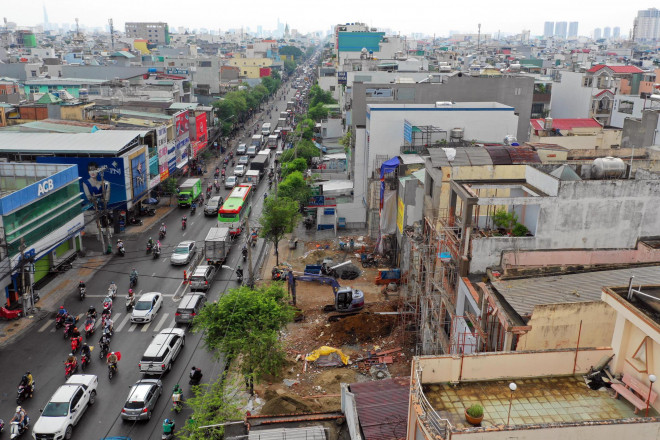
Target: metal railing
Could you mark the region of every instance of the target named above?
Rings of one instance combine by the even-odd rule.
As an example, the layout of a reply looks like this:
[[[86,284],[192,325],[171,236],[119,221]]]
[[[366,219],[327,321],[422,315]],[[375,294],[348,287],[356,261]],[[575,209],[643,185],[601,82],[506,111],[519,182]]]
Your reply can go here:
[[[414,386],[413,390],[414,396],[421,410],[421,414],[417,417],[431,430],[443,439],[447,439],[447,431],[452,428],[450,421],[441,417],[433,408],[424,395],[420,378],[422,370],[420,367],[415,369]]]

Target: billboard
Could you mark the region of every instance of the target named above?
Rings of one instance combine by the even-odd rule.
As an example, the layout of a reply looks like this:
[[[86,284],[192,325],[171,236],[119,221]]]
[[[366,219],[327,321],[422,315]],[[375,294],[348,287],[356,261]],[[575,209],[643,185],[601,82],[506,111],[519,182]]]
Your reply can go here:
[[[207,143],[207,120],[206,115],[207,114],[203,113],[196,116],[196,140],[200,142]]]
[[[176,136],[177,140],[185,135],[188,136],[189,128],[189,117],[188,112],[189,111],[185,110],[173,116],[175,117]]]
[[[106,201],[109,208],[126,202],[126,184],[124,170],[124,158],[118,158],[58,157],[37,157],[37,163],[47,163],[76,164],[78,168],[80,186],[85,209],[93,207],[93,200],[95,199],[102,204]]]
[[[168,156],[167,129],[164,125],[157,128],[157,143],[158,165],[158,169],[160,177],[160,181],[163,181],[169,177]]]
[[[133,198],[134,199],[138,198],[147,191],[149,180],[148,170],[146,164],[146,155],[144,149],[140,151],[140,152],[130,156],[129,160],[130,160],[132,180]]]

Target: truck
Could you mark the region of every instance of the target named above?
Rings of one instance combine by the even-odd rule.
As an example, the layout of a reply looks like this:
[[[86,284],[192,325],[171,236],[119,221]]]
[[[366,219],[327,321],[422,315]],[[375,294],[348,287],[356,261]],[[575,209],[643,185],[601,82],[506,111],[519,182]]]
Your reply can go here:
[[[244,179],[244,183],[248,183],[256,185],[258,185],[259,182],[261,178],[261,173],[257,170],[248,170],[245,174]]]
[[[178,203],[179,207],[190,207],[193,201],[197,201],[199,197],[202,193],[202,186],[201,179],[197,178],[188,179],[179,187]]]
[[[289,115],[289,113],[285,111],[279,113],[279,119],[284,119],[286,123],[286,119],[288,119]]]
[[[204,258],[208,264],[222,264],[224,263],[231,248],[231,241],[229,228],[225,227],[211,227],[207,235],[204,244]]]
[[[273,134],[269,136],[268,135],[267,148],[270,149],[276,149],[278,145],[278,136],[277,134]]]
[[[277,127],[280,128],[285,127],[287,124],[287,119],[285,118],[279,118],[278,120]]]
[[[257,151],[260,149],[263,142],[263,136],[261,135],[253,135],[251,139],[250,147],[251,146],[255,146]]]
[[[262,136],[269,136],[271,133],[272,126],[270,122],[266,122],[262,124],[262,126],[261,130]]]
[[[293,110],[295,107],[295,102],[293,101],[288,101],[287,104],[287,110]]]
[[[258,154],[252,161],[250,164],[250,169],[253,170],[259,171],[260,175],[263,176],[268,168],[270,159],[269,155],[262,154]]]

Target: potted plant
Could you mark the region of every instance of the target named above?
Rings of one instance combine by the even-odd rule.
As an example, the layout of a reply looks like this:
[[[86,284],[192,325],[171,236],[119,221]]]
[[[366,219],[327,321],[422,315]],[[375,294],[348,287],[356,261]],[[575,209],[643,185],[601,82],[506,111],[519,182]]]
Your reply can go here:
[[[480,425],[483,419],[483,406],[479,404],[474,404],[465,410],[466,421],[472,425],[476,426]]]

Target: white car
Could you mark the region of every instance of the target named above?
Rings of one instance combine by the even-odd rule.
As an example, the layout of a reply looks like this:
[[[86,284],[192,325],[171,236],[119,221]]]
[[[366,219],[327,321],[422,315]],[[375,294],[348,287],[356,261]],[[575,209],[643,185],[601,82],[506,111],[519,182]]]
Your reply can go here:
[[[244,165],[238,164],[234,169],[234,175],[239,176],[244,176],[244,175],[246,171],[246,166]]]
[[[138,298],[133,309],[130,319],[132,323],[144,323],[151,322],[154,318],[159,310],[162,306],[163,298],[161,293],[157,292],[150,292],[142,295]]]
[[[75,425],[80,421],[87,407],[94,404],[97,392],[98,382],[97,376],[87,374],[71,375],[67,382],[58,388],[44,408],[33,429],[33,438],[37,440],[45,439],[54,440],[70,439]]]
[[[171,256],[170,260],[171,264],[176,265],[184,265],[189,263],[192,259],[196,252],[196,245],[194,241],[187,240],[179,243],[174,250]]]
[[[247,147],[245,143],[242,143],[238,145],[236,153],[238,154],[236,155],[242,155],[246,154]]]
[[[246,155],[241,155],[238,160],[238,164],[243,165],[247,165],[249,162],[249,157]]]
[[[227,177],[224,184],[225,189],[233,189],[237,183],[237,180],[236,176],[232,176],[234,175]]]

